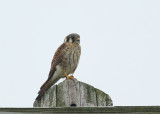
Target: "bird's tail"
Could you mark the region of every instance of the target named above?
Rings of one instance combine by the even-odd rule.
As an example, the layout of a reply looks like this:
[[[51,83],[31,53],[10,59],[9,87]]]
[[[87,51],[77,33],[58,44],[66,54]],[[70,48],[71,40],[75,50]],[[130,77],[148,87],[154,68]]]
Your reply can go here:
[[[40,98],[45,92],[46,91],[60,79],[61,78],[57,78],[53,80],[51,79],[47,79],[47,80],[41,87],[38,93],[38,95],[36,99],[36,100]]]

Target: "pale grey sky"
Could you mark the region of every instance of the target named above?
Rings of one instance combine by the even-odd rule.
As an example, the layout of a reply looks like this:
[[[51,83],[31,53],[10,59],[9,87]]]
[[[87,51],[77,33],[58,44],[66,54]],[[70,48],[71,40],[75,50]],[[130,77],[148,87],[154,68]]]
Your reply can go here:
[[[102,90],[110,95],[115,106],[120,105],[160,105],[160,94],[159,90],[160,86],[160,11],[160,0],[1,0],[0,3],[0,78],[0,107],[32,107],[35,98],[40,87],[47,78],[49,72],[51,61],[55,51],[63,41],[65,36],[74,32],[81,35],[81,41],[82,53],[79,65],[75,73],[75,78]]]

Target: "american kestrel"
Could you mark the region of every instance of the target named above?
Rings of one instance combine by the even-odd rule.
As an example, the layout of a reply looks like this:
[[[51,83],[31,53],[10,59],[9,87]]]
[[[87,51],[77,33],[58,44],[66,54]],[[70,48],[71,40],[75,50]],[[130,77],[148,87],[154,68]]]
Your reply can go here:
[[[80,35],[76,34],[77,33],[72,33],[65,37],[64,42],[56,51],[52,61],[50,70],[48,78],[45,83],[41,86],[40,91],[37,93],[39,94],[37,98],[35,99],[37,99],[47,90],[53,85],[61,78],[67,77],[66,78],[66,79],[70,79],[73,78],[73,74],[75,71],[78,65],[81,53],[80,40]]]

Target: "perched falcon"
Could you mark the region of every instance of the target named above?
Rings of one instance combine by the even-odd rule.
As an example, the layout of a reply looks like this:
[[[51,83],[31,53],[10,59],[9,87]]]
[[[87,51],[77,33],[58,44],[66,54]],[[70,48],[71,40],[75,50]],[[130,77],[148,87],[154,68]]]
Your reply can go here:
[[[70,79],[73,78],[73,74],[75,71],[78,65],[80,57],[81,52],[80,41],[80,35],[76,34],[77,33],[72,33],[65,37],[64,42],[56,51],[52,61],[50,70],[48,78],[45,83],[41,86],[40,91],[37,93],[39,94],[37,98],[36,99],[40,98],[43,93],[53,85],[61,78],[67,77],[66,78],[66,79]],[[70,75],[72,76],[69,76]]]

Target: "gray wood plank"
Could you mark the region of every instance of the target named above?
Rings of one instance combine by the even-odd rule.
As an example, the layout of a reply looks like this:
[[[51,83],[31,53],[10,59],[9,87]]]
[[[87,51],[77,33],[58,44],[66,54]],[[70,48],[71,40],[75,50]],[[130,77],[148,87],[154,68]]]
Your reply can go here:
[[[86,114],[91,113],[98,114],[102,113],[109,114],[113,114],[111,113],[116,114],[160,114],[160,106],[116,106],[114,107],[73,107],[75,108],[71,107],[51,108],[0,108],[0,114],[40,114],[38,113],[47,114],[55,114],[59,113],[64,114],[68,113],[69,114],[69,113],[76,114]]]
[[[89,85],[82,82],[80,82],[80,86],[81,100],[81,106],[97,106],[96,98],[96,94],[95,89],[94,87]]]

